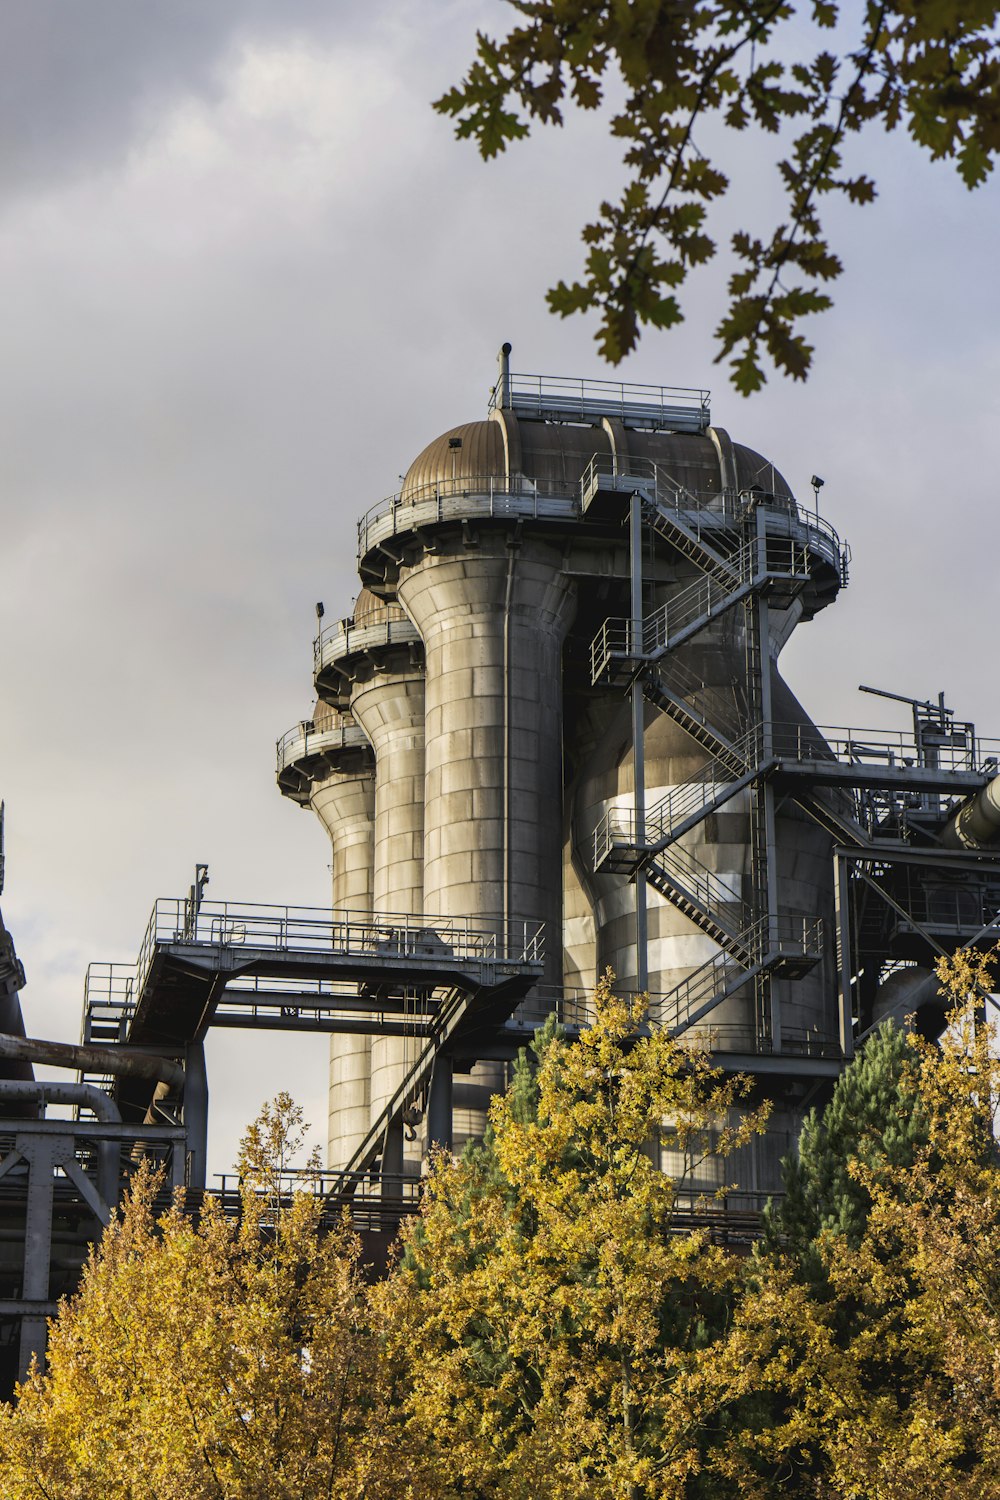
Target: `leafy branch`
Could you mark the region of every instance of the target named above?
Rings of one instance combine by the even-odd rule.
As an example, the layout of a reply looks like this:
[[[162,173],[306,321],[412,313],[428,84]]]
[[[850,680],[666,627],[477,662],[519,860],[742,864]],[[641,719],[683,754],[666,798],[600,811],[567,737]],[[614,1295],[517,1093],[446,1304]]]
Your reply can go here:
[[[606,109],[610,83],[625,86],[624,104],[608,107],[608,131],[622,143],[626,182],[617,203],[601,201],[598,215],[581,230],[586,253],[581,276],[550,289],[548,303],[557,314],[598,313],[596,339],[604,358],[616,364],[635,348],[645,327],[668,329],[683,320],[680,293],[692,268],[708,263],[718,251],[710,216],[731,189],[730,175],[696,146],[696,131],[714,119],[728,132],[792,133],[787,153],[774,163],[789,210],[769,235],[739,229],[729,242],[739,267],[729,276],[727,305],[716,329],[717,361],[729,359],[732,383],[746,395],[765,383],[765,365],[804,380],[815,352],[799,330],[803,320],[832,306],[827,286],[843,269],[825,236],[817,210],[818,199],[835,192],[860,205],[874,201],[877,186],[867,174],[843,172],[846,138],[876,124],[888,132],[905,120],[910,136],[935,159],[952,159],[970,189],[986,180],[1000,145],[1000,60],[996,0],[868,0],[854,24],[854,42],[839,52],[803,45],[813,32],[829,34],[841,25],[839,0],[700,0],[680,6],[673,0],[507,0],[521,19],[501,42],[479,33],[476,56],[463,80],[437,100],[434,108],[456,120],[456,135],[473,140],[486,160],[529,135],[533,123],[562,125],[567,105],[587,111]]]

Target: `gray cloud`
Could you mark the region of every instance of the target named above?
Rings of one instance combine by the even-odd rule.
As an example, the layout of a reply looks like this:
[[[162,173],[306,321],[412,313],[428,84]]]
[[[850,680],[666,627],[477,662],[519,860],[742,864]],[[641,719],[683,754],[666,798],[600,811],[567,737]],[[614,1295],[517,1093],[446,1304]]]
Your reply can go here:
[[[323,0],[8,0],[0,12],[0,53],[6,60],[0,102],[0,132],[5,190],[37,190],[39,183],[66,180],[76,173],[115,168],[136,138],[154,127],[157,116],[179,92],[193,92],[210,101],[220,97],[220,68],[246,38],[264,41],[295,36],[352,35],[362,16],[356,7]]]

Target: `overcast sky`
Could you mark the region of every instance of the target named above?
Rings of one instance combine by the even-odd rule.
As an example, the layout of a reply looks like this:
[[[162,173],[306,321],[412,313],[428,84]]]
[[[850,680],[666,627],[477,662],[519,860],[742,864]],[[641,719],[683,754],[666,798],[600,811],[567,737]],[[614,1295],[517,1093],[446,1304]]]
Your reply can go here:
[[[440,430],[483,414],[500,342],[511,340],[515,370],[604,377],[586,321],[554,322],[544,308],[546,287],[579,267],[578,227],[618,181],[616,150],[592,119],[543,135],[488,167],[428,107],[468,63],[476,25],[505,26],[508,9],[495,0],[5,0],[0,12],[0,275],[5,305],[0,401],[3,523],[1,792],[7,803],[7,884],[2,907],[29,975],[23,1001],[29,1033],[75,1041],[87,962],[134,959],[154,897],[184,894],[197,860],[210,863],[212,898],[320,905],[329,899],[328,847],[318,822],[276,793],[273,741],[310,709],[313,604],[324,599],[329,620],[350,611],[356,522]],[[648,336],[620,378],[713,388],[713,419],[774,460],[804,500],[814,471],[824,477],[823,511],[854,546],[852,585],[835,607],[796,634],[783,659],[785,674],[818,723],[906,727],[905,711],[856,695],[860,681],[923,697],[939,693],[986,735],[1000,733],[996,661],[996,404],[1000,363],[997,186],[969,195],[946,166],[925,163],[901,136],[867,145],[857,163],[879,178],[877,206],[830,215],[846,266],[834,312],[815,322],[816,370],[805,388],[775,379],[749,402],[732,394],[712,360],[722,272],[700,276],[679,332]],[[279,1087],[292,1089],[323,1134],[326,1043],[221,1032],[210,1038],[214,1170],[228,1166],[240,1128]],[[774,200],[766,142],[746,140],[733,160],[736,216],[752,225]]]

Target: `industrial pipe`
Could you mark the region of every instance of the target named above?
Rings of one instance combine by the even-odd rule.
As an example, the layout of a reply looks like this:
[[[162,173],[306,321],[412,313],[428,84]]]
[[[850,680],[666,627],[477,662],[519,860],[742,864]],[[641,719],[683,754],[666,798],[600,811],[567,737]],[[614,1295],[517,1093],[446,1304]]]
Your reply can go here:
[[[184,1069],[173,1061],[128,1049],[113,1049],[27,1038],[0,1032],[0,1056],[63,1067],[107,1072],[114,1075],[133,1076],[164,1082],[183,1090],[185,1075]]]
[[[997,776],[965,802],[947,823],[942,838],[942,843],[948,848],[975,851],[1000,841],[1000,776]]]
[[[0,1081],[0,1105],[9,1100],[26,1100],[34,1103],[36,1107],[49,1103],[84,1107],[93,1111],[99,1121],[120,1124],[121,1114],[113,1100],[93,1085],[43,1080],[4,1080]],[[97,1192],[105,1203],[112,1207],[117,1193],[120,1142],[103,1140],[98,1143]]]
[[[93,1085],[42,1080],[12,1080],[0,1079],[0,1104],[9,1100],[27,1099],[37,1104],[47,1103],[82,1106],[91,1109],[100,1121],[112,1123],[121,1123],[121,1115],[114,1101]]]

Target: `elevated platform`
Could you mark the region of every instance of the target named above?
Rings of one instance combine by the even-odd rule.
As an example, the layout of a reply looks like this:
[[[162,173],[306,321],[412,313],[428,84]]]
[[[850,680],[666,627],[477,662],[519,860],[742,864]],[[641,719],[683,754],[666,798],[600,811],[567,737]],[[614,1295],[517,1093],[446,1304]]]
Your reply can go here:
[[[617,419],[627,427],[641,430],[703,433],[710,425],[710,394],[708,390],[550,376],[511,373],[493,389],[489,404],[489,411],[504,409],[529,419],[560,423],[596,425],[606,418]]]
[[[276,743],[276,776],[279,789],[283,794],[301,805],[308,805],[313,782],[349,765],[371,759],[370,745],[359,725],[347,716],[338,717],[338,723],[318,727],[313,721],[300,721]]]
[[[336,706],[347,705],[352,680],[362,659],[377,661],[388,651],[405,649],[422,659],[423,645],[418,631],[408,618],[403,617],[358,625],[351,618],[343,619],[327,629],[314,641],[314,681],[317,692],[324,701]]]
[[[281,1029],[371,1032],[431,1036],[430,1023],[441,1007],[441,995],[479,996],[479,1010],[504,1020],[543,973],[543,928],[536,922],[342,912],[305,908],[162,899],[155,904],[135,965],[91,965],[85,994],[84,1039],[165,1049],[180,1054],[213,1024]],[[117,1092],[131,1112],[144,1106],[150,1089],[134,1079],[117,1084]]]

